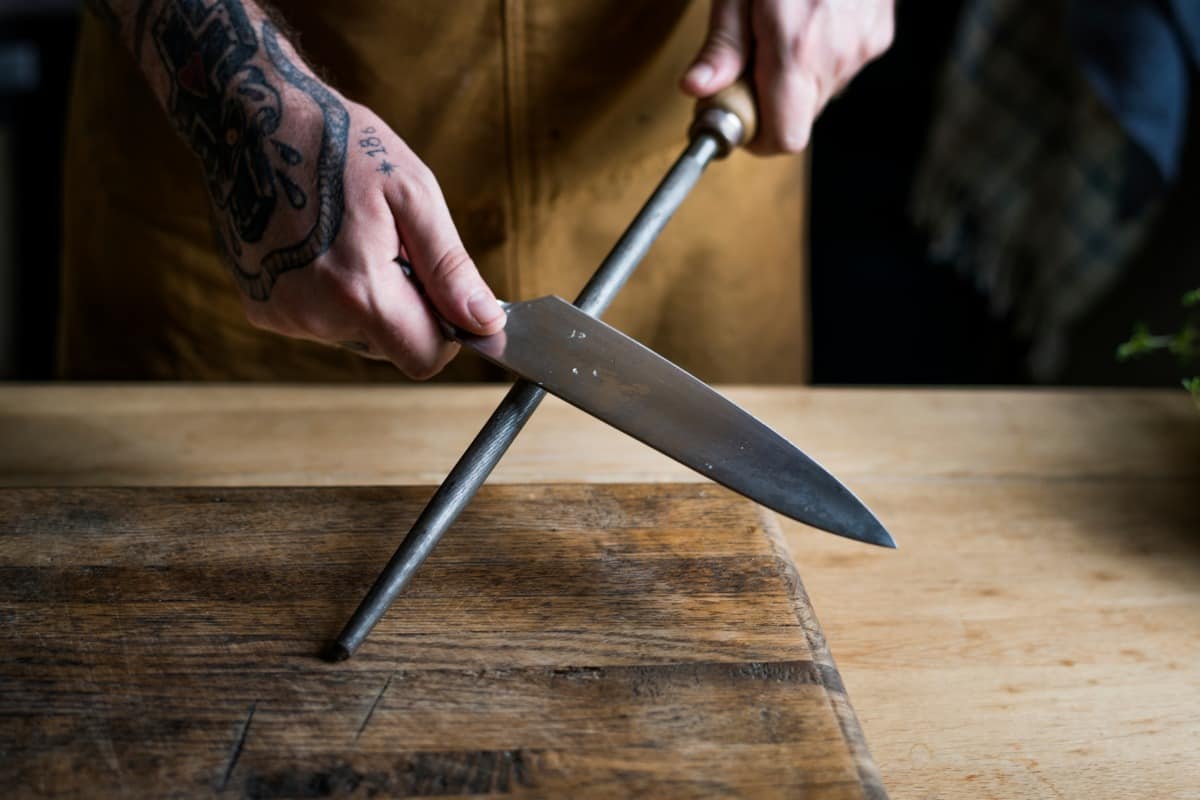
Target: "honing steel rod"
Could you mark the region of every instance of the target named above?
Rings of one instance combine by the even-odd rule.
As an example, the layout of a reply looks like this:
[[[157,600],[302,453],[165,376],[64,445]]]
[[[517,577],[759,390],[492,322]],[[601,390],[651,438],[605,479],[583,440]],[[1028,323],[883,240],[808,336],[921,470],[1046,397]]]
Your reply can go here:
[[[340,661],[353,655],[447,530],[472,499],[541,402],[546,392],[531,382],[517,380],[428,503],[335,642],[330,644],[323,655],[329,660]],[[689,135],[689,144],[581,292],[574,304],[588,315],[602,316],[707,166],[714,158],[720,158],[754,137],[756,121],[753,99],[747,87],[740,83],[699,104]]]

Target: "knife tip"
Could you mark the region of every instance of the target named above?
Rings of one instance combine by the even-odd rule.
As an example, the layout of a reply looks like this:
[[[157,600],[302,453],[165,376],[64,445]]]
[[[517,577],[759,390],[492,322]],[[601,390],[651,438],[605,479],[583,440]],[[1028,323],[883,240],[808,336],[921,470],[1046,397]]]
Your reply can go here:
[[[863,505],[866,518],[855,529],[853,537],[863,542],[890,549],[898,549],[895,540],[879,520]]]
[[[897,545],[893,537],[870,509],[847,489],[843,488],[842,503],[833,506],[839,512],[825,521],[829,524],[819,526],[832,533],[864,543],[890,549],[897,549]]]
[[[899,549],[894,539],[886,530],[880,527],[880,534],[877,538],[872,540],[872,543],[885,548],[894,549]]]

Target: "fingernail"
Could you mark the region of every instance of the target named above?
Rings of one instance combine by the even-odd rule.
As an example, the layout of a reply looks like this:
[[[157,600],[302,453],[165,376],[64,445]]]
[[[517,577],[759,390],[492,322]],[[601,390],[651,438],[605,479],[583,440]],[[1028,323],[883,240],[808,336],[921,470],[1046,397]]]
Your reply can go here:
[[[469,312],[479,326],[488,327],[504,315],[504,311],[490,291],[480,289],[470,297],[467,304]]]
[[[707,86],[713,75],[714,70],[708,63],[702,62],[693,67],[690,71],[689,75],[694,85],[701,89]]]

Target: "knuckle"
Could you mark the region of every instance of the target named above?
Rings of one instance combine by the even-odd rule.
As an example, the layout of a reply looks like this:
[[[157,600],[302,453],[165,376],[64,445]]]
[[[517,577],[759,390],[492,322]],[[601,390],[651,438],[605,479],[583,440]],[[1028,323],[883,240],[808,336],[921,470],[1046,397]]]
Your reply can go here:
[[[441,370],[440,366],[435,364],[430,364],[426,362],[414,362],[401,369],[407,376],[413,380],[418,381],[426,381],[437,375]]]
[[[427,206],[433,198],[437,197],[439,191],[436,180],[429,168],[422,163],[418,163],[408,170],[405,180],[400,181],[395,190],[399,204],[403,209],[419,209]]]
[[[788,38],[783,46],[785,57],[789,65],[811,69],[814,65],[814,49],[808,46],[808,40],[804,37],[797,34]]]
[[[761,50],[761,55],[774,62],[783,62],[793,57],[796,52],[804,46],[804,26],[787,19],[781,7],[775,3],[755,3],[754,22],[755,39]]]
[[[340,310],[355,313],[363,312],[371,307],[370,287],[365,269],[358,268],[353,261],[342,259],[315,264],[316,269],[318,302]]]
[[[366,280],[341,280],[334,284],[333,295],[336,301],[341,308],[357,316],[369,312],[374,306],[371,289]]]
[[[808,142],[808,135],[798,134],[788,134],[781,138],[780,143],[780,152],[784,154],[795,155],[803,152],[807,146]]]
[[[894,23],[890,16],[877,27],[867,41],[867,47],[866,60],[871,60],[881,55],[890,48],[894,40]]]
[[[722,57],[726,54],[741,55],[742,43],[734,31],[719,26],[710,32],[705,49],[705,54],[711,58]]]
[[[410,378],[417,381],[426,381],[438,375],[456,352],[456,348],[444,347],[426,357],[418,357],[411,354],[399,368]]]
[[[810,127],[799,123],[788,123],[777,128],[763,143],[765,152],[776,154],[796,155],[803,152],[809,144],[810,134]]]
[[[429,276],[432,281],[443,286],[451,286],[464,280],[469,277],[474,268],[471,258],[462,247],[453,247],[437,259],[429,268]]]
[[[348,228],[355,236],[336,239],[328,254],[336,258],[340,253],[344,253],[361,241],[378,237],[381,230],[392,228],[393,218],[387,195],[384,191],[364,191],[353,200],[353,215],[348,224]]]
[[[418,159],[414,159],[414,163],[411,170],[412,182],[423,198],[432,198],[440,196],[441,190],[436,176],[430,167]]]
[[[442,192],[437,176],[432,169],[422,161],[417,160],[416,174],[420,183],[431,196],[441,196]]]
[[[812,125],[800,122],[795,122],[781,129],[777,137],[780,152],[788,154],[797,154],[803,152],[809,143]]]
[[[393,326],[385,323],[383,327],[376,328],[377,335],[373,341],[379,346],[380,353],[389,360],[408,378],[417,381],[425,381],[437,375],[458,351],[458,346],[443,340],[431,331],[423,331],[421,325]]]

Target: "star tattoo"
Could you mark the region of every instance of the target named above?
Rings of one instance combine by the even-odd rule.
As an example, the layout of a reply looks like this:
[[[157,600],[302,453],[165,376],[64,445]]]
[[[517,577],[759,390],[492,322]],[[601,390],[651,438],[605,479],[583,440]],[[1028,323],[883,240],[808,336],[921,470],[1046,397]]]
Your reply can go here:
[[[395,170],[395,166],[385,159],[382,163],[378,168],[377,171],[385,175],[391,175]]]

